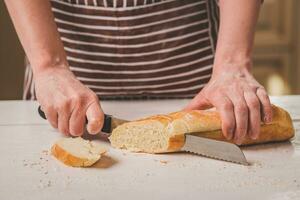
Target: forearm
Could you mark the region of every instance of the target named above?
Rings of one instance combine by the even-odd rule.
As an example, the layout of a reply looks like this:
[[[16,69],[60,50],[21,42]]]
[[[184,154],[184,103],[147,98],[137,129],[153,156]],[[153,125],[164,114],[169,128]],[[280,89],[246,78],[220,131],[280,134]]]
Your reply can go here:
[[[32,66],[34,73],[49,67],[56,66],[66,66],[66,58],[62,43],[60,39],[51,9],[50,4],[48,0],[32,0],[28,1],[12,0],[5,0],[7,7],[12,19],[18,35],[24,49]]]
[[[227,70],[225,66],[232,67],[251,67],[251,59],[254,39],[255,27],[257,21],[261,0],[250,0],[246,1],[234,0],[220,0],[220,25],[214,65],[214,73],[222,72],[223,70]],[[231,65],[234,63],[236,65]]]

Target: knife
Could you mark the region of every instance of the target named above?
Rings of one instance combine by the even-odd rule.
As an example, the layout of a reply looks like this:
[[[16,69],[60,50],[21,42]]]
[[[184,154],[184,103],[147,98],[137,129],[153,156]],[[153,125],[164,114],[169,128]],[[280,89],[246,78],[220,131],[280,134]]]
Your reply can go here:
[[[240,148],[236,145],[232,143],[210,139],[202,137],[189,134],[185,134],[185,143],[182,149],[184,151],[196,154],[210,158],[231,162],[244,165],[250,165],[247,161],[245,156]]]
[[[114,129],[118,126],[129,121],[121,119],[111,116],[113,115],[104,114],[104,122],[103,127],[101,131],[110,135],[113,129]],[[42,111],[41,106],[38,107],[38,112],[39,114],[43,119],[47,119],[45,114],[43,110]],[[86,118],[86,124],[88,120]]]
[[[192,135],[187,133],[185,136],[185,143],[181,150],[187,152],[196,154],[210,158],[231,162],[244,165],[249,165],[243,153],[240,148],[236,145],[228,142],[213,140],[215,139],[210,139],[199,136]],[[113,129],[122,124],[129,121],[125,120],[116,118],[110,115],[104,114],[104,123],[103,127],[101,131],[106,133],[110,135]],[[45,114],[42,110],[40,105],[38,108],[38,113],[43,119],[47,119]]]

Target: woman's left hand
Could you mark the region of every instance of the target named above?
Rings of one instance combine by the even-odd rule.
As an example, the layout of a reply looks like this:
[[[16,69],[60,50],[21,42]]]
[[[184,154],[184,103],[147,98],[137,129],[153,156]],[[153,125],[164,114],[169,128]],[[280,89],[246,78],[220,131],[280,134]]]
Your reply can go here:
[[[206,109],[212,107],[216,107],[220,115],[222,122],[222,131],[224,135],[228,140],[233,139],[238,144],[242,143],[246,135],[255,140],[259,136],[261,119],[266,123],[272,122],[272,109],[270,101],[266,91],[263,86],[257,82],[249,71],[251,67],[237,66],[218,66],[218,69],[227,69],[218,72],[214,72],[211,79],[205,87],[200,92],[189,104],[185,109],[189,110],[194,109]]]

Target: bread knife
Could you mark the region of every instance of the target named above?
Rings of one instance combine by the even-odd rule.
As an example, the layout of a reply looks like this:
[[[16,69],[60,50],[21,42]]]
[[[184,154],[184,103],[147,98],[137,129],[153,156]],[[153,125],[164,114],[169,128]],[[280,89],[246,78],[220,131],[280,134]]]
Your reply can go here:
[[[101,131],[110,135],[113,130],[114,129],[118,126],[124,123],[128,122],[128,120],[125,120],[113,117],[112,115],[104,114],[104,122],[103,127]],[[47,119],[45,114],[41,108],[41,106],[38,107],[38,112],[39,114],[43,119]],[[88,120],[86,118],[86,124]]]
[[[244,154],[240,148],[236,145],[232,143],[210,139],[199,136],[189,134],[185,134],[185,143],[182,149],[184,151],[196,154],[210,158],[226,161],[244,165],[249,165]]]
[[[189,134],[185,134],[185,143],[181,150],[210,158],[231,162],[244,165],[249,165],[243,153],[240,148],[236,145],[231,143],[220,141],[215,140]],[[128,122],[127,120],[119,119],[114,117],[110,115],[104,114],[104,123],[103,127],[101,131],[110,135],[113,129],[122,124]],[[45,114],[39,105],[38,110],[39,115],[44,119],[47,119]]]

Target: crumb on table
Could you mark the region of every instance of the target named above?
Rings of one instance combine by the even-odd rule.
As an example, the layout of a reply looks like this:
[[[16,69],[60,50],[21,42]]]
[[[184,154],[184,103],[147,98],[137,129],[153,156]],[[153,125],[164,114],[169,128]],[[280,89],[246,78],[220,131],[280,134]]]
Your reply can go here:
[[[167,164],[169,162],[165,160],[160,160],[160,163],[165,164]]]

